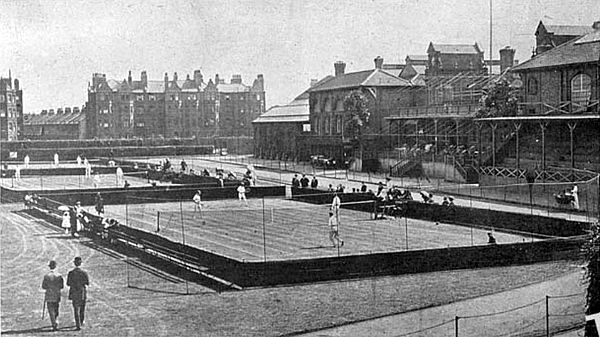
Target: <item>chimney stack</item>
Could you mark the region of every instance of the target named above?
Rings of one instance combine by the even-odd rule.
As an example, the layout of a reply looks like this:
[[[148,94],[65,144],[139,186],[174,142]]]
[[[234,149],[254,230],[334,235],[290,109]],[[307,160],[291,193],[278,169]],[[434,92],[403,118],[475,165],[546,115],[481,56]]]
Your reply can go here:
[[[128,77],[127,82],[130,87],[132,84],[132,79],[131,70],[129,70],[128,75]]]
[[[218,74],[215,74],[215,85],[221,84],[220,83],[220,79]]]
[[[314,87],[318,82],[318,79],[311,79],[310,82],[310,87]]]
[[[600,21],[596,21],[592,24],[592,28],[596,30],[600,30]]]
[[[385,60],[379,56],[377,56],[374,60],[375,68],[378,69],[382,69],[383,61]]]
[[[336,77],[344,74],[345,72],[345,68],[346,64],[345,63],[341,61],[338,61],[334,63],[335,75]]]
[[[242,82],[242,80],[241,75],[237,74],[233,74],[235,75],[232,75],[231,83],[234,84],[241,84]]]
[[[513,67],[514,63],[515,49],[512,49],[508,46],[507,46],[499,51],[500,55],[500,73],[504,72],[507,68],[509,68]]]
[[[146,71],[142,71],[141,74],[141,78],[142,86],[145,87],[147,86],[147,75]]]
[[[166,87],[169,81],[168,73],[165,72],[164,78],[165,86]]]
[[[178,79],[178,77],[177,72],[174,72],[173,79],[173,81],[177,81]]]
[[[194,70],[194,75],[193,73],[194,80],[197,86],[199,86],[203,81],[203,76],[200,70]]]

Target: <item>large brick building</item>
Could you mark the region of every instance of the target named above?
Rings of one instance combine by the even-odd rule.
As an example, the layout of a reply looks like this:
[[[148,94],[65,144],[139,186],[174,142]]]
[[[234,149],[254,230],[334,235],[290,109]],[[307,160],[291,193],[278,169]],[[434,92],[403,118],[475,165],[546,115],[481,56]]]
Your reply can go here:
[[[0,77],[0,140],[18,140],[21,136],[23,128],[23,100],[22,91],[19,84],[19,80],[17,79],[12,80],[12,77],[9,72],[9,78],[4,78]]]
[[[88,89],[88,99],[86,112],[87,134],[91,137],[105,138],[152,137],[161,137],[248,136],[252,134],[251,121],[265,111],[264,76],[258,75],[252,85],[244,85],[240,75],[233,75],[230,83],[226,83],[216,75],[214,80],[205,81],[201,72],[196,70],[191,78],[188,74],[185,80],[179,79],[176,72],[171,79],[165,72],[163,80],[149,80],[146,71],[141,72],[140,80],[133,80],[130,72],[128,78],[121,81],[109,79],[103,74],[94,74]]]
[[[63,108],[58,108],[56,112],[52,109],[43,110],[38,114],[24,114],[23,138],[33,140],[47,140],[70,139],[86,139],[85,109],[81,109],[78,107],[67,107]]]

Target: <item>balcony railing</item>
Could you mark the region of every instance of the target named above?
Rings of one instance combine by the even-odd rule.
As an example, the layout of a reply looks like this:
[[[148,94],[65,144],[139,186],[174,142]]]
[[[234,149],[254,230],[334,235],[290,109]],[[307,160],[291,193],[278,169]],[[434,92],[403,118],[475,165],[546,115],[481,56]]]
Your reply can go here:
[[[518,104],[518,115],[523,116],[548,115],[558,116],[563,115],[592,115],[600,113],[599,104],[599,100],[589,100],[585,102],[562,101],[553,103],[545,102],[527,102]]]
[[[423,106],[405,107],[401,107],[391,112],[389,119],[412,117],[439,117],[462,116],[466,117],[475,116],[479,108],[479,104],[467,104],[463,105],[435,105]]]

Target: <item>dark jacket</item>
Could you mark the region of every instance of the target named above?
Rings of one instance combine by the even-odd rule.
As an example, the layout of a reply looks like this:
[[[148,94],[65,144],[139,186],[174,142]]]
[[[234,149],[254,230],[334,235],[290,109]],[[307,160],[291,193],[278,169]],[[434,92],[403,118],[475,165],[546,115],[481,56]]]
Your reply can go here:
[[[84,301],[87,299],[86,292],[86,286],[89,285],[89,279],[87,273],[78,267],[68,272],[67,281],[67,286],[70,286],[69,293],[69,299],[73,301]]]

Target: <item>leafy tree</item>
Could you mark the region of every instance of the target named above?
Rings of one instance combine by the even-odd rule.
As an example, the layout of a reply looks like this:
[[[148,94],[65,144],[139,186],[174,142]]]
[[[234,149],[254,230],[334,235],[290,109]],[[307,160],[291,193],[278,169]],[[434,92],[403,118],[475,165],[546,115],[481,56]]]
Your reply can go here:
[[[477,117],[488,117],[511,116],[515,116],[517,111],[517,104],[519,100],[519,92],[518,88],[511,87],[509,79],[505,76],[503,76],[491,84],[488,88],[486,94],[483,95],[480,101],[480,107],[477,114]]]
[[[596,223],[591,226],[590,237],[583,248],[587,264],[586,276],[588,284],[586,299],[586,314],[588,315],[595,314],[600,312],[600,227],[598,223]],[[586,323],[585,330],[585,336],[588,337],[599,337],[598,336],[594,321],[590,321]]]
[[[343,103],[345,111],[350,113],[348,127],[349,134],[351,138],[359,143],[362,143],[362,136],[364,128],[368,125],[370,114],[368,107],[368,99],[360,90],[356,90],[349,93],[344,99]]]

